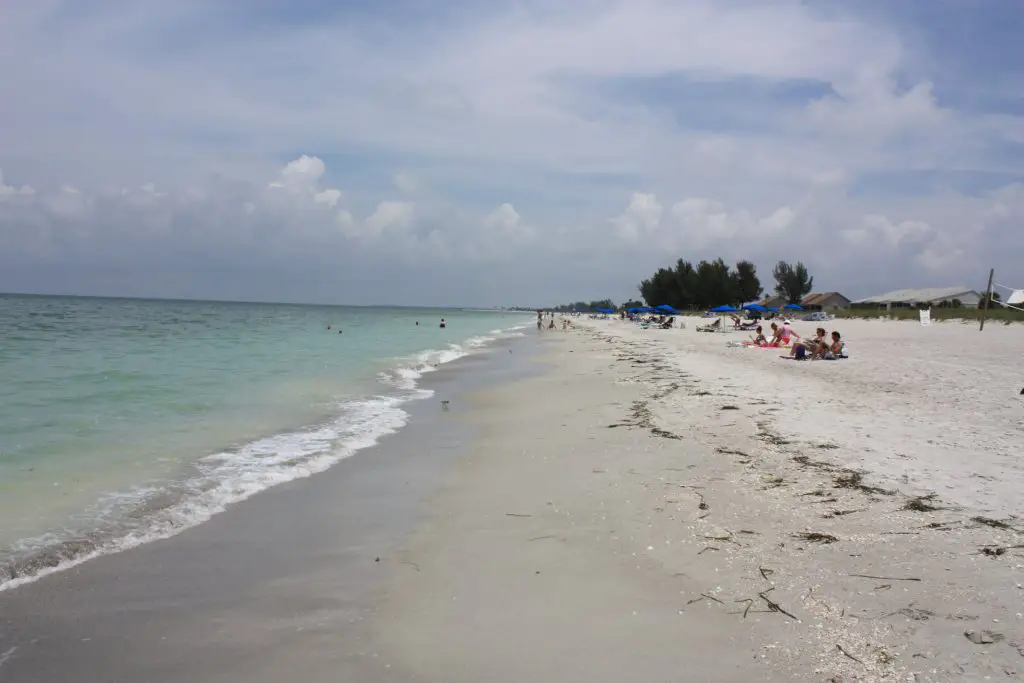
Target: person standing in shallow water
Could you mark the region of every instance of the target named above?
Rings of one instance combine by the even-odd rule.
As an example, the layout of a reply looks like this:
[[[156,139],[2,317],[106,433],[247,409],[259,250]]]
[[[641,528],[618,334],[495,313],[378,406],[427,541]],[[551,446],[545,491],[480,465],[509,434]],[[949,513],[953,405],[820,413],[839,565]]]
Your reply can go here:
[[[446,328],[446,323],[444,318],[442,318],[440,323],[439,327],[443,329]]]

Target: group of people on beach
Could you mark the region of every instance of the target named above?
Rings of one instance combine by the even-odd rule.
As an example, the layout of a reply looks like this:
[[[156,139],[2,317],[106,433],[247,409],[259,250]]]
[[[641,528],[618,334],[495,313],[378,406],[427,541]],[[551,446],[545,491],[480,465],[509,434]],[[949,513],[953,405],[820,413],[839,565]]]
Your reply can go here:
[[[832,331],[830,336],[825,329],[818,327],[814,338],[794,343],[790,351],[790,357],[795,358],[806,357],[829,360],[845,357],[845,348],[839,331]]]
[[[542,331],[545,327],[544,322],[544,312],[538,308],[536,325],[538,331]],[[573,326],[572,322],[563,315],[561,327],[564,332]],[[547,329],[551,330],[555,330],[555,315],[553,312],[549,314],[550,318],[546,326]]]
[[[784,320],[781,325],[775,322],[771,322],[772,335],[770,339],[766,337],[761,326],[757,326],[753,338],[745,345],[767,348],[790,348],[789,357],[797,359],[809,358],[830,360],[845,357],[845,348],[839,331],[832,331],[830,335],[824,328],[817,328],[815,336],[810,339],[804,339],[790,326],[789,322]]]

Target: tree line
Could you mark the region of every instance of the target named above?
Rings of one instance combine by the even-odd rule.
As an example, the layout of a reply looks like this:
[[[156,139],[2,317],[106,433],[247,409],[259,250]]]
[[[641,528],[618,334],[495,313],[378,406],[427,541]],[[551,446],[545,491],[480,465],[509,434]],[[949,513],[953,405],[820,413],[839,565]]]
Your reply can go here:
[[[761,296],[763,289],[754,264],[744,260],[737,262],[732,269],[719,257],[713,261],[702,260],[695,267],[691,262],[679,259],[673,268],[661,268],[639,284],[639,292],[649,307],[666,304],[681,310],[692,309],[705,309],[726,304],[736,306],[757,300]],[[774,292],[790,303],[799,303],[812,289],[813,279],[802,262],[791,264],[780,260],[772,272],[775,283]]]
[[[581,301],[554,307],[550,310],[557,312],[593,312],[600,309],[616,309],[616,306],[611,299],[605,299],[587,302]]]

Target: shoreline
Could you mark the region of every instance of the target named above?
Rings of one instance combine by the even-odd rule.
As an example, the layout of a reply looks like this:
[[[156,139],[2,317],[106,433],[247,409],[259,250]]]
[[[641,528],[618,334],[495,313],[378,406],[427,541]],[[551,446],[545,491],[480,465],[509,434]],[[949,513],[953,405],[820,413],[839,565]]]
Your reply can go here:
[[[405,682],[693,680],[945,681],[1018,678],[1024,667],[1024,618],[1017,610],[1024,595],[1024,532],[1011,519],[1004,528],[973,520],[982,514],[913,492],[891,492],[889,480],[862,469],[841,441],[790,431],[792,397],[772,395],[777,372],[793,372],[794,365],[754,356],[723,360],[724,342],[681,330],[640,333],[596,325],[526,337],[509,355],[495,349],[433,374],[427,384],[453,400],[450,414],[421,404],[407,428],[321,475],[275,487],[170,540],[95,561],[0,596],[0,652],[14,652],[0,670],[14,682],[59,680],[85,671],[110,680],[275,682],[291,677],[307,681]],[[872,353],[864,335],[855,362],[820,366],[852,373]]]
[[[353,395],[333,406],[316,421],[275,429],[189,461],[182,461],[172,475],[136,483],[130,488],[105,492],[89,506],[70,515],[63,529],[48,529],[43,533],[18,539],[0,555],[0,594],[95,559],[168,538],[204,523],[227,508],[285,482],[319,474],[408,425],[408,405],[429,397],[432,393],[419,385],[423,379],[458,360],[522,336],[525,324],[472,335],[441,348],[428,348],[409,356],[391,358],[362,395]]]
[[[272,487],[177,535],[92,560],[0,594],[0,681],[106,680],[155,681],[231,680],[284,680],[285,672],[267,673],[297,657],[296,668],[334,667],[339,656],[335,647],[323,647],[324,633],[343,634],[348,647],[355,647],[358,623],[373,610],[373,594],[390,563],[399,564],[392,547],[416,524],[422,500],[463,451],[470,434],[453,419],[462,405],[458,397],[471,387],[527,376],[534,371],[529,361],[534,339],[517,339],[459,359],[430,374],[424,386],[452,399],[453,408],[446,413],[433,401],[413,402],[408,426],[316,476],[297,479]]]

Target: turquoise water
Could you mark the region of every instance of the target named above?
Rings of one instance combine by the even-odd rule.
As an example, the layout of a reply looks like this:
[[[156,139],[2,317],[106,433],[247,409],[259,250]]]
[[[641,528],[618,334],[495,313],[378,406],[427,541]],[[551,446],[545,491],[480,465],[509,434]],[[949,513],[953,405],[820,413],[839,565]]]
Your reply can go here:
[[[0,579],[25,578],[100,553],[109,552],[166,536],[203,521],[229,504],[275,484],[320,471],[406,424],[405,402],[430,396],[415,383],[424,372],[482,347],[532,321],[523,314],[448,310],[17,296],[0,296]]]

